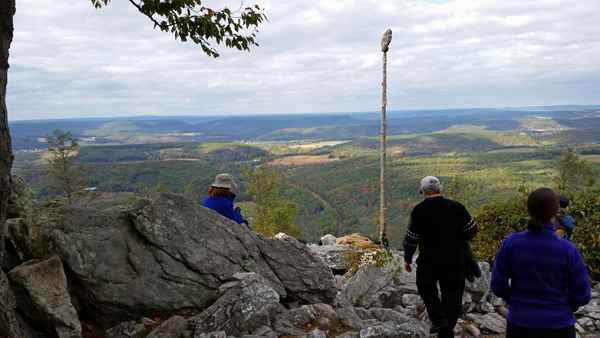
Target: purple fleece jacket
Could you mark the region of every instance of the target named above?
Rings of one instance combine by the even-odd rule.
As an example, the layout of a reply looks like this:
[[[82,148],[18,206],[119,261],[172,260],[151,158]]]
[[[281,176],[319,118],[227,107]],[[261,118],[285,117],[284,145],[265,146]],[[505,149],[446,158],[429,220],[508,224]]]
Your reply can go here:
[[[241,224],[243,220],[243,216],[239,213],[235,212],[233,201],[237,195],[231,193],[231,199],[221,197],[214,199],[207,197],[201,205],[213,210],[226,217],[240,224]]]
[[[580,254],[574,244],[560,238],[554,234],[554,225],[550,223],[543,223],[543,230],[539,233],[528,231],[521,232],[509,235],[503,242],[497,255],[492,272],[491,283],[492,292],[509,304],[509,313],[506,320],[515,325],[527,328],[554,329],[563,328],[573,325],[576,321],[573,314],[579,307],[590,303],[591,293],[586,267]]]

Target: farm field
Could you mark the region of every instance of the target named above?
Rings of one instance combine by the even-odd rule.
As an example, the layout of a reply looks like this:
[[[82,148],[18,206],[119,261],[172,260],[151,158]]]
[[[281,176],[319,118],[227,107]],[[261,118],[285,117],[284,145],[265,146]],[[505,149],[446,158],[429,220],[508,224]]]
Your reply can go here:
[[[349,140],[343,140],[341,141],[327,141],[309,144],[299,145],[289,146],[289,148],[312,149],[325,146],[333,146],[345,143],[350,142]]]
[[[298,165],[306,164],[325,163],[332,162],[341,160],[338,158],[332,158],[327,154],[323,155],[301,155],[284,157],[268,163],[270,165],[293,165],[291,164]]]
[[[600,155],[581,155],[578,157],[582,160],[584,160],[595,163],[600,163]]]
[[[538,150],[537,148],[506,148],[502,149],[498,149],[487,152],[489,153],[523,153],[532,152]]]

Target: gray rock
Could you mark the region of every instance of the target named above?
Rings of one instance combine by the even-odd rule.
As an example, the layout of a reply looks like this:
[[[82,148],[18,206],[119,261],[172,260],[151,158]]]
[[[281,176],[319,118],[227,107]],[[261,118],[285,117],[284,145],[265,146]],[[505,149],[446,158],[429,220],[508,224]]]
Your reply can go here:
[[[472,296],[470,292],[464,291],[462,298],[462,303],[461,312],[463,313],[467,313],[471,312],[475,305],[472,301]]]
[[[350,307],[345,307],[347,308],[342,308],[335,310],[341,323],[345,326],[350,327],[356,329],[363,329],[363,320],[355,313],[354,308]]]
[[[311,331],[304,336],[306,338],[327,338],[325,334],[325,333],[318,329],[315,329]]]
[[[597,283],[594,287],[593,289],[598,292],[600,293],[600,283]]]
[[[406,294],[402,296],[402,304],[405,306],[413,306],[417,307],[417,309],[421,311],[425,309],[425,307],[424,303],[422,299],[419,295],[410,294]]]
[[[506,317],[507,316],[509,311],[508,310],[506,307],[502,306],[497,309],[497,313],[503,316],[504,317]]]
[[[586,316],[594,319],[600,319],[600,313],[598,312],[591,312],[586,315]]]
[[[380,322],[392,322],[395,324],[402,324],[408,322],[412,318],[402,313],[400,313],[391,309],[383,308],[378,309],[372,309],[371,312]]]
[[[252,334],[259,337],[268,338],[277,338],[277,334],[268,326],[263,326],[252,332]]]
[[[279,320],[275,322],[272,329],[280,335],[289,336],[302,336],[306,333],[302,331],[297,329],[291,325],[292,324],[287,321],[283,320]]]
[[[597,330],[598,328],[600,331],[600,320],[596,320],[595,322],[594,320],[594,324]]]
[[[349,279],[344,276],[340,275],[336,275],[334,276],[336,283],[336,288],[339,290],[341,290],[343,285],[348,281],[348,280]]]
[[[28,209],[32,206],[37,203],[36,196],[35,192],[28,185],[24,179],[16,175],[12,175],[12,188],[11,192],[9,196],[7,208],[7,219],[14,218],[19,218],[20,213]]]
[[[309,246],[309,249],[313,252],[325,262],[331,269],[338,270],[347,270],[350,266],[348,260],[343,256],[347,251],[346,246],[340,245],[326,245],[328,246]]]
[[[311,311],[308,306],[303,306],[298,308],[290,310],[286,312],[276,316],[276,320],[286,320],[290,322],[293,326],[304,325],[315,319],[314,315]]]
[[[216,293],[221,295],[216,302],[203,312],[191,319],[196,323],[195,337],[199,337],[203,333],[223,331],[230,335],[253,330],[264,325],[270,325],[272,317],[274,319],[278,306],[279,296],[266,280],[256,273],[247,273],[243,274],[237,274],[232,277],[239,280],[222,285],[223,290]]]
[[[480,278],[476,278],[473,282],[465,281],[466,286],[465,290],[471,293],[473,302],[478,302],[485,297],[488,293],[490,289],[491,274],[490,267],[489,263],[485,262],[479,262],[479,264],[482,274]]]
[[[574,313],[577,315],[586,315],[590,313],[594,313],[595,312],[600,313],[600,306],[598,305],[596,300],[592,300],[589,304],[581,307]]]
[[[575,323],[574,325],[576,330],[579,334],[583,334],[587,332],[585,330],[579,323]]]
[[[8,273],[12,288],[16,295],[18,307],[30,318],[50,332],[55,332],[61,338],[72,338],[81,337],[82,329],[75,309],[72,304],[67,288],[67,281],[62,264],[58,256],[53,256],[49,259],[44,261],[34,260],[25,263],[12,270]]]
[[[330,234],[327,234],[321,238],[321,242],[323,246],[332,246],[336,244],[336,237]]]
[[[369,264],[364,264],[353,277],[349,279],[347,283],[342,286],[342,296],[347,299],[348,303],[354,306],[365,307],[393,307],[394,303],[397,299],[397,294],[391,291],[394,286],[393,282],[390,276],[384,273],[380,270]]]
[[[354,308],[354,312],[358,315],[357,316],[363,320],[367,320],[376,319],[376,317],[370,310],[363,308]]]
[[[476,326],[480,326],[482,324],[483,320],[483,316],[473,313],[468,313],[467,315],[466,313],[466,318],[473,322]]]
[[[488,296],[488,300],[492,305],[493,307],[497,308],[497,307],[505,305],[504,301],[503,300],[492,293],[491,292]]]
[[[164,322],[160,324],[157,328],[148,335],[147,338],[179,338],[182,333],[188,329],[189,325],[186,319],[180,316],[173,316]]]
[[[470,324],[465,327],[465,331],[470,334],[476,337],[479,337],[481,334],[480,330],[474,325]]]
[[[482,313],[489,313],[494,312],[494,308],[491,303],[490,303],[486,301],[478,304],[478,306]]]
[[[502,318],[502,317],[495,313],[489,313],[483,316],[483,320],[479,328],[484,331],[493,333],[497,334],[501,334],[506,332],[506,320]]]
[[[10,288],[8,278],[0,268],[0,335],[4,335],[8,337],[22,337],[24,333],[20,328],[20,322],[18,314],[15,311],[17,305],[16,300],[11,289]],[[2,240],[2,234],[0,231],[0,240]]]
[[[595,327],[593,322],[590,318],[584,317],[582,317],[577,320],[577,321],[582,327],[588,331],[594,331],[595,329]]]
[[[359,338],[360,336],[361,335],[357,332],[347,332],[335,337],[338,338]]]
[[[232,276],[239,272],[257,272],[266,279],[281,297],[290,297],[307,303],[331,303],[337,292],[333,275],[328,267],[306,247],[292,238],[272,239],[256,234],[211,210],[200,206],[182,196],[166,193],[151,201],[139,200],[119,213],[115,208],[101,211],[58,203],[38,203],[21,213],[21,221],[7,233],[7,238],[17,249],[21,258],[47,258],[54,254],[58,255],[77,283],[74,288],[82,291],[77,294],[78,300],[83,309],[105,322],[115,322],[146,316],[166,316],[208,307],[213,303],[212,294]]]
[[[600,298],[600,292],[599,292],[595,290],[591,290],[591,299],[596,299]]]
[[[144,324],[133,321],[128,322],[124,322],[114,327],[107,330],[106,333],[106,338],[127,338],[138,337],[139,334],[147,328]]]
[[[424,338],[428,336],[428,332],[419,324],[413,321],[398,325],[391,322],[381,323],[375,324],[361,330],[360,334],[360,338]]]
[[[337,314],[333,307],[327,304],[319,303],[321,304],[316,304],[308,305],[308,307],[314,315],[318,317],[330,319],[337,318]]]

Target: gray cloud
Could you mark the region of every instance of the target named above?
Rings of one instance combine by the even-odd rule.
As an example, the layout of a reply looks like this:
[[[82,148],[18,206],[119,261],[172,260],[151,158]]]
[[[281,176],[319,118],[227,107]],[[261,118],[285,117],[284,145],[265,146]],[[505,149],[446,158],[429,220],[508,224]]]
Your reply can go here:
[[[257,0],[270,19],[260,27],[257,39],[261,47],[253,47],[251,53],[235,51],[220,46],[221,58],[209,58],[193,43],[181,43],[168,34],[153,29],[152,24],[125,0],[114,0],[105,8],[96,11],[88,1],[64,0],[39,0],[18,3],[13,44],[11,50],[7,101],[10,120],[96,116],[279,113],[374,111],[379,109],[381,98],[381,34],[390,27],[394,36],[388,56],[388,109],[417,109],[572,104],[597,104],[600,90],[600,30],[596,29],[600,18],[600,3],[596,0],[554,0],[538,1],[472,0],[438,1],[321,0],[291,1]],[[226,2],[218,1],[210,4],[218,7]],[[228,3],[233,9],[239,3]]]

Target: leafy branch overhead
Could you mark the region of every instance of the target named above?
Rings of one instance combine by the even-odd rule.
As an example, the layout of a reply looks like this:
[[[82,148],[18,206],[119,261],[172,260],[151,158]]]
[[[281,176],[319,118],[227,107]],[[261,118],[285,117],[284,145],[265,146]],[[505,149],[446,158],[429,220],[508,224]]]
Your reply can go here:
[[[190,39],[195,43],[200,45],[206,54],[215,58],[219,56],[218,52],[209,42],[212,38],[218,45],[224,41],[227,47],[250,51],[250,45],[260,46],[255,41],[258,25],[267,19],[263,11],[258,5],[243,8],[243,1],[238,10],[232,12],[228,7],[218,10],[202,6],[201,0],[129,0],[140,12],[146,16],[158,27],[165,32],[170,32],[184,42]],[[110,0],[91,0],[96,9],[109,4]]]

